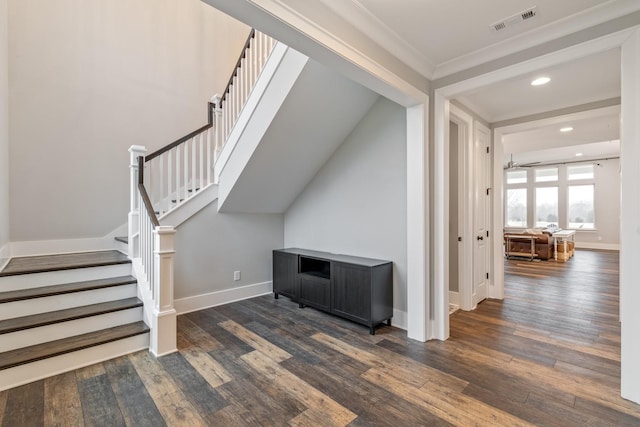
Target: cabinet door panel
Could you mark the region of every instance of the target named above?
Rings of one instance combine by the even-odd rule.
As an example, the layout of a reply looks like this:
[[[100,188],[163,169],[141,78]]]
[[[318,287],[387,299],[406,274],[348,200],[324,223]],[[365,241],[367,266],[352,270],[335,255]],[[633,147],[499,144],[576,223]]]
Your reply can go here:
[[[299,274],[299,302],[322,310],[329,311],[330,309],[330,283],[329,279],[303,274]]]
[[[335,263],[333,267],[332,284],[332,312],[342,315],[351,319],[368,325],[371,320],[371,273],[369,268],[350,264]]]
[[[292,254],[275,251],[273,253],[273,292],[287,296],[293,299],[297,299],[297,265],[298,255]]]

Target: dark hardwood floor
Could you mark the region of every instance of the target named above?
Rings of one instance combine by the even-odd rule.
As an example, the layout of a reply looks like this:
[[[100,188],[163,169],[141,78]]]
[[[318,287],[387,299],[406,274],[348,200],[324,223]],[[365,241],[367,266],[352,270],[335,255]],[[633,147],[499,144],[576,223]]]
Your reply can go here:
[[[517,425],[580,426],[640,425],[640,406],[619,398],[620,366],[620,330],[618,320],[618,254],[613,252],[579,251],[568,263],[505,260],[506,300],[486,300],[473,312],[458,311],[451,316],[451,339],[445,342],[418,343],[407,339],[404,331],[384,325],[371,337],[367,328],[307,308],[301,309],[286,298],[262,297],[179,316],[179,352],[156,360],[144,351],[0,393],[0,418],[3,426],[48,425],[123,425],[310,426]]]

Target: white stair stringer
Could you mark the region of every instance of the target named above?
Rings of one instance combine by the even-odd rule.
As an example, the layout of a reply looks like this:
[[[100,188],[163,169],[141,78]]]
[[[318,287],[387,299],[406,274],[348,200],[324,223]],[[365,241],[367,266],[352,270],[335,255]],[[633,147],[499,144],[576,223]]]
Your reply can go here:
[[[0,391],[15,387],[65,372],[80,368],[139,351],[149,349],[149,333],[145,333],[76,351],[5,369],[0,371]]]
[[[219,187],[218,211],[223,212],[252,213],[283,213],[303,190],[371,108],[379,95],[298,52],[278,43],[229,136],[215,166]],[[270,62],[280,60],[275,65]]]
[[[210,185],[200,190],[193,196],[183,202],[182,203],[158,218],[161,225],[169,225],[175,227],[177,227],[218,198],[218,185],[214,184],[210,184]]]
[[[143,320],[142,307],[135,307],[124,310],[116,311],[63,322],[16,331],[2,335],[2,340],[0,340],[0,352],[8,351],[20,348],[48,342],[94,331],[109,328]]]

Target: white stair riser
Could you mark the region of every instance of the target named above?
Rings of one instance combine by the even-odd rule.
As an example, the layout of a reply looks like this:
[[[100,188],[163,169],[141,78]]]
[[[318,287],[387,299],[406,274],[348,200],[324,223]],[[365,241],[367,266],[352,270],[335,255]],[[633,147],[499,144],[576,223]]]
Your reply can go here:
[[[147,350],[149,346],[149,334],[147,333],[97,346],[19,366],[0,371],[0,391],[15,387],[48,377],[97,363],[141,350]]]
[[[132,274],[132,268],[130,263],[125,264],[121,264],[98,267],[84,268],[38,273],[9,276],[0,277],[0,288],[1,292],[32,288],[60,284],[110,278],[114,277],[127,276]]]
[[[116,249],[124,254],[127,254],[128,256],[128,244],[123,242],[117,241],[116,242]]]
[[[6,334],[0,335],[0,352],[3,352],[51,341],[109,328],[143,320],[142,307],[135,307],[129,309],[53,324]]]
[[[71,308],[104,302],[128,298],[137,297],[137,283],[132,284],[117,286],[106,288],[45,297],[0,304],[0,320],[9,319]]]

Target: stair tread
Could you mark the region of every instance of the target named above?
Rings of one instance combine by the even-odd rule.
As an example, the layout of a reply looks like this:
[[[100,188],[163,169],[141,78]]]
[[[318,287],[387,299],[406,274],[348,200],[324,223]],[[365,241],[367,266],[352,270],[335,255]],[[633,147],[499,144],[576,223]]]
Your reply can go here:
[[[0,321],[0,334],[4,334],[37,327],[104,314],[143,306],[142,302],[136,297],[94,304],[32,315],[9,319]]]
[[[118,286],[135,283],[137,280],[131,276],[122,276],[120,277],[110,278],[48,286],[10,291],[0,293],[0,304],[10,302],[71,293]]]
[[[115,250],[103,251],[62,254],[12,258],[4,269],[0,273],[0,277],[7,276],[54,271],[81,268],[85,268],[130,263],[130,259],[124,254]]]
[[[122,339],[149,332],[149,328],[144,322],[140,321],[71,337],[40,344],[0,353],[0,370],[6,369],[21,365],[91,347],[108,343]]]
[[[128,244],[128,236],[118,236],[114,238],[116,241],[121,242],[127,244]]]

